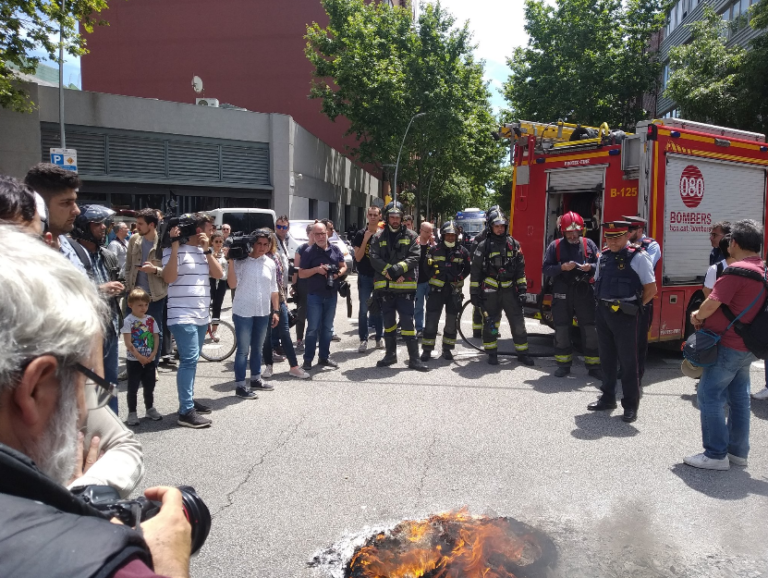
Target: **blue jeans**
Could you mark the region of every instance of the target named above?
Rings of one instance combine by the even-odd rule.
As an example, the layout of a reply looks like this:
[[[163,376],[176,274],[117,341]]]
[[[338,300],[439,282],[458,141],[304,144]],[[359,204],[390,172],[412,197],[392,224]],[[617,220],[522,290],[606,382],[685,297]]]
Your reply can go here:
[[[415,300],[414,319],[415,317],[415,328],[417,332],[422,332],[424,328],[424,318],[425,302],[430,290],[430,286],[428,282],[418,283]]]
[[[359,310],[358,325],[359,337],[361,341],[367,341],[369,328],[369,312],[367,302],[373,291],[374,283],[374,277],[358,274],[358,283],[357,281],[359,300]],[[381,314],[374,315],[370,313],[370,321],[375,330],[375,336],[377,340],[381,340],[383,333],[383,324]]]
[[[118,335],[114,335],[104,341],[103,347],[104,363],[104,378],[111,383],[118,384],[118,364],[119,360],[118,355]],[[118,414],[118,397],[110,397],[109,406],[116,415]]]
[[[291,368],[297,366],[298,362],[290,333],[290,326],[288,318],[288,308],[286,303],[280,303],[280,316],[277,327],[272,328],[268,325],[267,332],[271,339],[265,339],[262,351],[263,361],[265,365],[273,365],[273,347],[275,343],[283,347],[287,359]]]
[[[150,302],[147,312],[147,315],[152,316],[156,323],[157,331],[159,336],[157,353],[154,362],[155,367],[157,366],[162,355],[163,349],[163,319],[166,300],[166,296],[158,301]],[[126,306],[127,313],[131,314],[133,310],[128,306]]]
[[[241,317],[233,314],[237,344],[234,364],[236,387],[245,387],[246,370],[248,363],[249,351],[250,349],[250,361],[251,379],[254,383],[261,378],[262,350],[270,320],[270,316]]]
[[[749,450],[750,404],[750,364],[757,358],[750,352],[744,352],[719,345],[717,361],[714,366],[705,368],[698,386],[698,402],[701,414],[701,420],[704,454],[711,459],[723,459],[730,453],[736,456],[746,458]],[[727,403],[729,407],[727,421],[724,408]]]
[[[178,324],[168,326],[176,342],[180,362],[176,377],[179,402],[179,414],[188,414],[193,408],[193,402],[194,386],[197,364],[207,331],[208,325]]]
[[[319,337],[319,357],[322,361],[330,357],[330,346],[337,301],[337,295],[335,291],[332,296],[326,297],[311,293],[307,297],[307,331],[305,337],[305,344],[304,361],[309,364],[313,361],[317,344]]]

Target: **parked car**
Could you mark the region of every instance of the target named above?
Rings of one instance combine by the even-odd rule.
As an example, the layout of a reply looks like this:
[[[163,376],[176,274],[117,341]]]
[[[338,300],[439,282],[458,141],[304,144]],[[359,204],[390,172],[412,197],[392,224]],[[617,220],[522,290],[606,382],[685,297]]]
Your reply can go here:
[[[288,250],[292,261],[293,256],[300,245],[307,242],[306,226],[315,222],[314,220],[291,220],[288,235]],[[329,241],[335,245],[342,253],[349,273],[353,271],[353,257],[348,246],[335,231]]]

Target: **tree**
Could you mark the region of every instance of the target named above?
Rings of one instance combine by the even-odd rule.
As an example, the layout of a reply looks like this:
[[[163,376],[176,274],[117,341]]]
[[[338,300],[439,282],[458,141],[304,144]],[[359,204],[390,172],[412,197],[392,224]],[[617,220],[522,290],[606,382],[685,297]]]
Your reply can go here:
[[[752,40],[750,46],[751,50],[746,53],[739,76],[741,99],[739,128],[761,133],[768,134],[768,0],[763,0],[752,7],[750,24],[754,29],[763,31],[763,34]]]
[[[416,207],[424,207],[428,188],[432,202],[438,202],[444,187],[455,175],[463,175],[472,186],[485,185],[499,164],[504,150],[489,137],[496,124],[491,111],[489,90],[483,79],[483,64],[474,59],[471,38],[467,25],[456,28],[454,18],[438,4],[424,6],[415,27],[409,11],[363,0],[322,0],[329,19],[329,27],[323,28],[316,23],[308,28],[306,53],[315,68],[310,97],[322,99],[322,110],[332,121],[343,115],[351,124],[347,132],[358,140],[349,152],[356,160],[383,168],[394,163],[406,128],[415,112],[428,113],[414,121],[404,145],[400,165],[401,182],[415,184]]]
[[[23,73],[34,74],[41,57],[31,54],[35,51],[44,50],[52,60],[58,59],[58,43],[59,27],[62,27],[66,52],[74,57],[86,53],[85,40],[77,31],[78,22],[85,31],[92,32],[95,21],[92,17],[108,6],[106,0],[68,0],[65,4],[65,12],[61,10],[62,2],[50,0],[4,0],[0,4],[0,106],[20,112],[29,112],[33,105],[28,98],[28,94],[18,85],[13,67]]]
[[[670,75],[664,95],[677,103],[683,117],[690,120],[734,127],[743,123],[741,73],[745,57],[745,50],[739,47],[727,47],[727,25],[710,6],[704,8],[704,18],[689,25],[691,29],[691,42],[674,48],[670,52]]]
[[[661,72],[661,66],[651,44],[652,38],[665,25],[664,0],[556,0],[554,7],[546,0],[525,0],[526,29],[529,39],[527,46],[516,48],[508,63],[512,72],[504,88],[505,96],[517,118],[543,122],[552,122],[561,119],[571,122],[597,126],[606,121],[611,128],[633,129],[636,123],[648,115],[642,106],[644,94],[654,92]]]

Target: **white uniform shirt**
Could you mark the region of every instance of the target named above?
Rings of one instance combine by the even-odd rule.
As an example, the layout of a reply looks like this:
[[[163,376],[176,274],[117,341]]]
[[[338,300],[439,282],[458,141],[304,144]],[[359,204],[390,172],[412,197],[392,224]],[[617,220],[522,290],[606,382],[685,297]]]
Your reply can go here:
[[[209,321],[210,293],[209,270],[207,259],[201,246],[181,245],[178,250],[178,278],[168,286],[167,314],[167,322],[169,326],[181,324],[207,325]],[[166,266],[170,260],[172,248],[164,248],[163,252],[162,265]]]
[[[661,257],[661,250],[659,244],[654,240],[650,242],[646,250],[648,255],[651,260],[654,270],[657,264]],[[649,238],[644,235],[643,234],[643,240]]]
[[[727,262],[724,258],[720,263],[717,263],[709,267],[705,276],[704,287],[709,289],[713,289],[715,284],[717,280],[717,269],[718,265],[722,264],[722,269],[725,270],[728,266]]]
[[[232,313],[241,317],[261,317],[270,315],[272,310],[271,294],[278,292],[276,267],[273,261],[265,255],[256,259],[249,256],[245,259],[233,261],[234,269],[237,281],[237,289],[232,307]]]

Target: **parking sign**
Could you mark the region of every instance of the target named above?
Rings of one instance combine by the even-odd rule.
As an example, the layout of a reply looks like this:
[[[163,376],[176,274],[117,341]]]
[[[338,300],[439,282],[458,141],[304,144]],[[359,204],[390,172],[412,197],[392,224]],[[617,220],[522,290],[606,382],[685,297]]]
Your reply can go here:
[[[76,149],[71,149],[51,148],[50,153],[51,163],[64,169],[77,172],[77,153]]]

